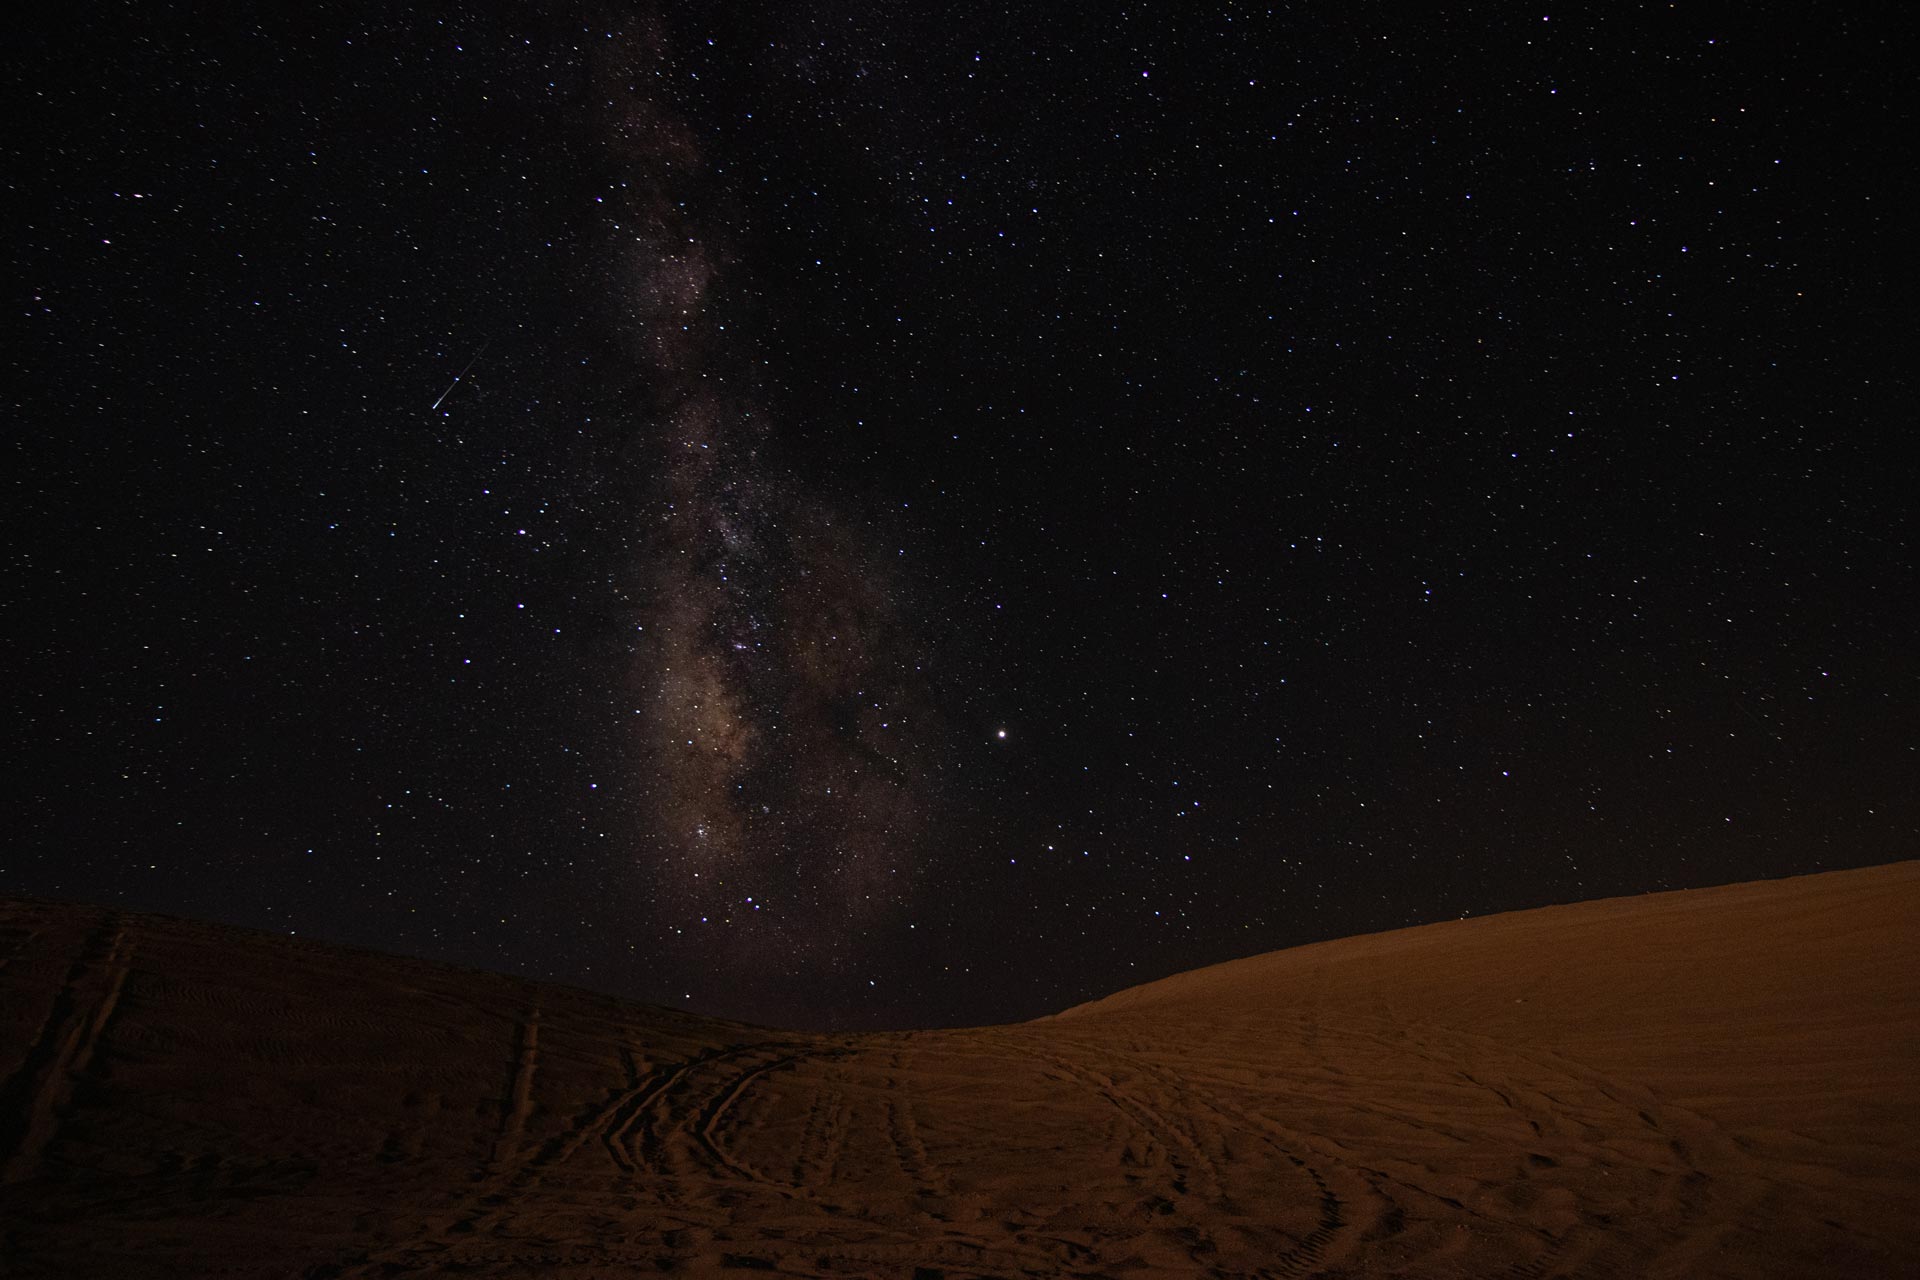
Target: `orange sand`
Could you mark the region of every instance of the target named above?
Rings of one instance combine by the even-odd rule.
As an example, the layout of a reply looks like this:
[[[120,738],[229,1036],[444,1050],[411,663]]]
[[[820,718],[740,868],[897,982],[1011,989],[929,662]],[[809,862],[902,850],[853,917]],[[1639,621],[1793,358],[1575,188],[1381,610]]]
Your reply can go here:
[[[768,1272],[794,1275],[1223,1277],[1920,1276],[1920,862],[1864,870],[1546,909],[1303,947],[1180,975],[1027,1025],[878,1035],[808,1035],[716,1022],[564,989],[198,924],[15,900],[0,906],[0,1276],[615,1276]]]

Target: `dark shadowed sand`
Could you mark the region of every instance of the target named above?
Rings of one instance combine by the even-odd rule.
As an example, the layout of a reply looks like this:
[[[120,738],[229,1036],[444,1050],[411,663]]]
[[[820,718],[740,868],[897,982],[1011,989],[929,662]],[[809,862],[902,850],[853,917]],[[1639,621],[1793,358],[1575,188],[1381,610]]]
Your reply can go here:
[[[0,904],[0,1274],[79,1276],[612,1276],[773,1272],[792,1275],[1225,1277],[1920,1276],[1920,862],[1867,870],[1554,908],[1309,946],[1181,975],[1028,1025],[952,1031],[825,1037],[718,1023],[569,990],[185,922],[29,902]]]

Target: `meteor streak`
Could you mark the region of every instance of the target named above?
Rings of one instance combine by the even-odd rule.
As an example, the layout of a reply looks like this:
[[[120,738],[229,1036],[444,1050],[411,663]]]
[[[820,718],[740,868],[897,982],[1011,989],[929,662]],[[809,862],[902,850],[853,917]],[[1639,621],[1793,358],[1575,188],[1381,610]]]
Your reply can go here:
[[[488,339],[455,377],[450,385],[432,405],[430,411],[437,411],[446,398],[459,384],[465,375],[485,352],[490,345],[491,339]]]

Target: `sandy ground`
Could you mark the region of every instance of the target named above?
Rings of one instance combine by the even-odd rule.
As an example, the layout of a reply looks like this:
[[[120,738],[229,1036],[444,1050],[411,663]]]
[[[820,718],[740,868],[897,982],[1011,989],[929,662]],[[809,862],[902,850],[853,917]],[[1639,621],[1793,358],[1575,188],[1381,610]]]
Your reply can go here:
[[[1028,1025],[864,1036],[815,1036],[717,1023],[564,989],[191,923],[27,902],[0,904],[0,1274],[79,1276],[610,1276],[771,1272],[796,1275],[1221,1277],[1920,1276],[1920,862],[1782,881],[1560,907],[1310,946],[1181,975]]]

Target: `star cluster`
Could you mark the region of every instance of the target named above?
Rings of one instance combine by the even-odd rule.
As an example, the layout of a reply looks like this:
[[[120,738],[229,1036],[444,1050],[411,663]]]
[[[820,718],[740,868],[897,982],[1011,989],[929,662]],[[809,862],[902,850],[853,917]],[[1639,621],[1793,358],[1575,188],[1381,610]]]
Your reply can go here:
[[[771,973],[813,982],[871,960],[862,944],[862,927],[910,902],[925,858],[923,821],[939,797],[936,715],[924,693],[927,644],[903,618],[896,572],[828,500],[787,464],[743,323],[746,288],[727,278],[748,270],[724,232],[735,222],[688,126],[661,104],[659,82],[671,73],[667,33],[655,22],[591,45],[590,93],[599,121],[604,192],[596,195],[591,295],[605,300],[604,339],[612,351],[623,521],[608,542],[632,632],[623,687],[634,703],[628,737],[617,738],[631,809],[624,833],[650,921],[679,941],[691,934],[706,969],[747,987]]]

